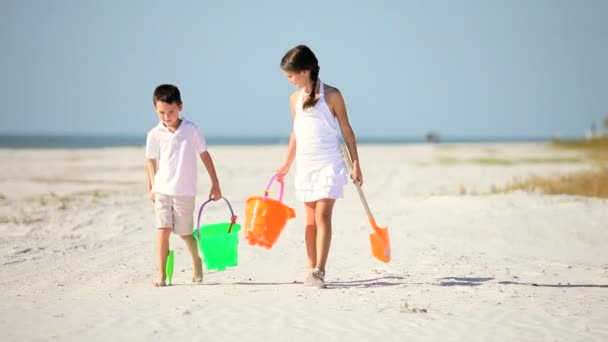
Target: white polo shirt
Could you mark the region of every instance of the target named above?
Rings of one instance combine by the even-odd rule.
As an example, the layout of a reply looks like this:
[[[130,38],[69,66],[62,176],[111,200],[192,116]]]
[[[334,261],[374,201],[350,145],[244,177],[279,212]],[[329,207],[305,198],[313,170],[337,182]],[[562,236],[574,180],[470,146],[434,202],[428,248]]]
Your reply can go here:
[[[177,196],[196,196],[197,188],[197,160],[200,159],[200,154],[207,150],[206,142],[204,137],[199,131],[198,127],[193,123],[181,117],[182,122],[176,131],[173,133],[161,122],[148,132],[146,146],[146,159],[157,159],[157,170],[152,191],[161,194]]]

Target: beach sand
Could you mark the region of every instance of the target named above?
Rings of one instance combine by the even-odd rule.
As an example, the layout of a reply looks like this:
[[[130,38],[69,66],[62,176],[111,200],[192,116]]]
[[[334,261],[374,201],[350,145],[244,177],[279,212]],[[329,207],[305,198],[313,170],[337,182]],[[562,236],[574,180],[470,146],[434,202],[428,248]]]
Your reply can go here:
[[[360,145],[365,194],[378,223],[389,227],[393,258],[387,265],[372,258],[368,238],[370,227],[354,187],[349,186],[334,208],[333,237],[324,290],[302,287],[306,269],[303,205],[293,197],[293,174],[288,175],[284,201],[296,210],[297,217],[289,222],[272,250],[251,246],[241,236],[238,267],[206,272],[204,284],[191,284],[190,260],[181,239],[173,235],[170,242],[176,254],[173,286],[158,289],[150,286],[155,277],[155,233],[153,209],[145,190],[144,148],[49,150],[0,150],[0,335],[3,341],[380,341],[608,341],[608,200],[523,192],[495,194],[491,191],[519,178],[565,174],[592,167],[581,153],[554,149],[545,144],[443,144],[439,145]],[[210,146],[224,194],[236,209],[240,224],[245,222],[245,199],[260,194],[283,159],[285,146]],[[225,222],[230,217],[224,202],[206,206],[202,223]],[[209,180],[201,165],[197,210],[209,192]],[[275,184],[271,196],[279,191]]]

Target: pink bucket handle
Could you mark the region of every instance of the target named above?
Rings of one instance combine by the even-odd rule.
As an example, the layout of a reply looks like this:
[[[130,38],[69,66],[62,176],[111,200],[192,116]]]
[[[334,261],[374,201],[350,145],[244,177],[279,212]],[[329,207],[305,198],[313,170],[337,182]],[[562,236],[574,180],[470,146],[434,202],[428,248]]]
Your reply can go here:
[[[272,184],[280,174],[281,173],[278,173],[271,177],[271,178],[267,186],[264,191],[264,197],[262,198],[266,199],[267,198],[269,194],[270,188],[272,185]],[[284,182],[280,182],[280,191],[278,201],[281,202],[282,202],[283,197],[284,193],[284,189],[285,187]]]
[[[199,240],[201,236],[200,233],[200,225],[203,209],[207,204],[214,201],[214,199],[210,198],[202,204],[199,210],[197,220],[197,237]],[[228,231],[228,233],[230,233],[233,225],[236,223],[237,216],[234,213],[234,211],[229,201],[225,197],[221,197],[224,199],[228,206],[231,213],[230,224]]]

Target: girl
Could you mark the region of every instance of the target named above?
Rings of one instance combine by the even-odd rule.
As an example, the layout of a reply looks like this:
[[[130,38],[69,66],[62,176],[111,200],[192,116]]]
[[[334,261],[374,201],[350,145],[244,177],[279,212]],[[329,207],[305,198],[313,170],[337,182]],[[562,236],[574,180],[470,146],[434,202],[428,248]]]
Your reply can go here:
[[[325,288],[324,277],[331,240],[332,230],[331,218],[335,199],[343,197],[343,187],[347,183],[346,166],[340,148],[339,136],[341,132],[353,162],[353,168],[350,176],[355,183],[362,185],[362,175],[359,163],[355,136],[348,120],[345,103],[339,90],[322,82],[318,77],[320,68],[314,54],[307,46],[299,45],[287,51],[281,61],[281,67],[290,83],[300,88],[291,95],[290,102],[293,121],[293,129],[291,134],[285,161],[278,171],[281,183],[295,159],[296,164],[295,185],[296,197],[305,203],[306,221],[305,237],[309,271],[303,285]]]

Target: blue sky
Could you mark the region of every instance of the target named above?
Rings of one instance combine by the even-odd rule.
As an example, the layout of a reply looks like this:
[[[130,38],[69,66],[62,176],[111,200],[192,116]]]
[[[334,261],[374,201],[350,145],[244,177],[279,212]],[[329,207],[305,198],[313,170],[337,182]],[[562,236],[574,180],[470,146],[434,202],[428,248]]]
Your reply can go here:
[[[310,45],[321,63],[320,79],[341,89],[345,98],[351,123],[358,136],[389,136],[420,137],[433,129],[448,137],[547,137],[559,132],[563,136],[581,136],[590,125],[608,114],[608,0],[418,1],[396,0],[376,1],[236,1],[2,0],[0,39],[4,50],[0,57],[1,133],[99,134],[144,135],[157,121],[150,98],[153,90],[159,83],[174,83],[182,89],[185,116],[197,123],[205,135],[288,135],[291,125],[288,97],[293,90],[278,66],[286,50],[300,43]]]

